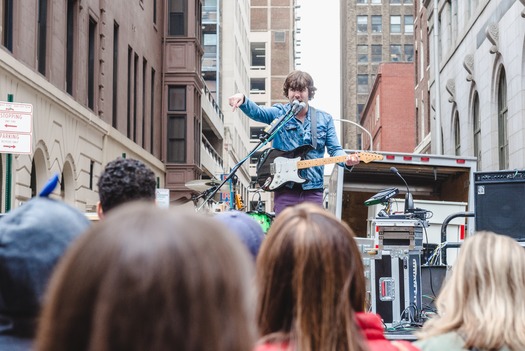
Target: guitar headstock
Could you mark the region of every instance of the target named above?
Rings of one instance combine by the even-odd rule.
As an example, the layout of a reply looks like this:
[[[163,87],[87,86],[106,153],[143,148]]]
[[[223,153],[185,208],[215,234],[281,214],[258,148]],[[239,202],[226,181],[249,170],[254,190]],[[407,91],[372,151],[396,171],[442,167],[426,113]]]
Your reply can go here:
[[[358,152],[357,155],[360,161],[366,163],[367,163],[378,160],[383,160],[384,156],[376,153],[364,152]]]

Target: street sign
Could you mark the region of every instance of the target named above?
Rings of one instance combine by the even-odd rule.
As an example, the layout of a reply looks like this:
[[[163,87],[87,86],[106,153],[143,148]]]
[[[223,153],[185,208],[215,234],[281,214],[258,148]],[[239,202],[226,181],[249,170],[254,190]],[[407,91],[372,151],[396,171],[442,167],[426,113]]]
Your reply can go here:
[[[0,153],[23,154],[31,154],[31,144],[32,136],[31,134],[15,133],[10,133],[0,132]]]
[[[156,205],[161,208],[169,208],[170,204],[170,189],[158,188],[156,190]]]
[[[0,102],[0,131],[4,132],[25,133],[32,133],[32,126],[33,108],[31,104],[20,103],[4,102]]]
[[[31,154],[32,150],[32,129],[33,107],[31,104],[24,103],[4,102],[0,101],[0,153],[17,154]]]

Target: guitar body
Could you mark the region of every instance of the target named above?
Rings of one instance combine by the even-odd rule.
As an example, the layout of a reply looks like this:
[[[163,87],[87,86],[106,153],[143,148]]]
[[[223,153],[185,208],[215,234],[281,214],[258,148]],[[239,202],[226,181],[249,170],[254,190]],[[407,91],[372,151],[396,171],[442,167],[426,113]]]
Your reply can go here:
[[[289,151],[284,151],[276,149],[266,149],[261,155],[257,165],[257,181],[261,188],[266,191],[274,191],[284,186],[287,182],[291,181],[297,183],[303,183],[308,181],[300,176],[297,167],[297,162],[301,160],[309,151],[313,149],[311,145],[304,145]]]
[[[299,175],[299,170],[311,167],[348,161],[348,155],[334,156],[325,158],[311,159],[303,160],[304,156],[313,148],[309,145],[304,145],[289,151],[284,151],[276,149],[267,149],[261,155],[257,165],[257,181],[261,188],[266,191],[274,191],[282,187],[288,182],[292,182],[301,184],[307,181]],[[360,162],[368,163],[377,160],[383,160],[383,155],[363,152],[354,153],[358,156]]]

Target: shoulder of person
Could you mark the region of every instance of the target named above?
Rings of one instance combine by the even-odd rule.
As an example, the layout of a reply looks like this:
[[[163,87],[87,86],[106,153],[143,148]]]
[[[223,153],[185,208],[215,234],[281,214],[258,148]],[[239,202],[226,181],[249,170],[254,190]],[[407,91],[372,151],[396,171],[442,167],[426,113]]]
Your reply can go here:
[[[454,332],[450,332],[443,334],[434,336],[416,341],[414,345],[423,351],[444,350],[453,351],[457,351],[464,350],[464,341],[458,333]]]
[[[286,342],[265,342],[267,343],[262,343],[257,345],[254,349],[254,351],[285,351],[290,350],[289,344]]]

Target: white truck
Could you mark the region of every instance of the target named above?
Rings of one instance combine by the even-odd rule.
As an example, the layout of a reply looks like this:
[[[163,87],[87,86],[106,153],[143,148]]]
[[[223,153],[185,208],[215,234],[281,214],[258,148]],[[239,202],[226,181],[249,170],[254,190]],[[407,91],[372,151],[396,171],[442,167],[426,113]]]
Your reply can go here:
[[[392,211],[399,213],[404,213],[404,200],[408,185],[414,200],[415,207],[430,211],[428,238],[424,238],[425,243],[438,244],[442,242],[440,231],[444,220],[450,215],[461,212],[474,212],[474,173],[476,169],[476,158],[439,155],[390,152],[379,151],[374,153],[384,156],[382,160],[375,160],[368,163],[361,162],[350,171],[340,167],[334,167],[328,181],[328,193],[325,199],[327,208],[350,226],[358,237],[373,237],[373,229],[371,223],[381,209],[381,205],[367,206],[363,203],[382,190],[394,187],[400,192],[393,198]],[[458,217],[451,221],[447,233],[447,241],[459,241],[475,231],[474,217]],[[358,153],[363,151],[345,150],[349,153]],[[392,167],[398,170],[399,175],[393,172]]]
[[[334,167],[328,181],[328,193],[325,199],[327,208],[350,226],[355,233],[364,263],[369,310],[380,315],[386,326],[395,330],[399,326],[421,321],[422,312],[438,292],[447,270],[455,261],[461,240],[474,232],[474,175],[477,160],[473,157],[462,157],[390,152],[376,152],[384,157],[380,160],[358,163],[350,172],[341,167]],[[405,212],[405,195],[409,190],[414,204],[408,203],[410,211]],[[347,153],[364,153],[360,151],[347,150]]]

